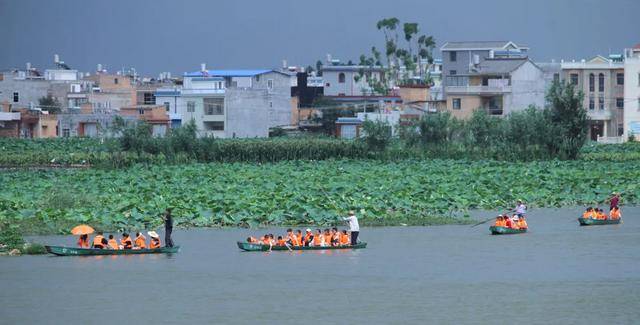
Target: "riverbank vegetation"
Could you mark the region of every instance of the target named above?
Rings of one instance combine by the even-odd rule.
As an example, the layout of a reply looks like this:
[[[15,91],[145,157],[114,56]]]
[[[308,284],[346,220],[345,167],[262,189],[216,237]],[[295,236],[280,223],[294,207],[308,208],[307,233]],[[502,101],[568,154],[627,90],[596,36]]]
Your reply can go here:
[[[125,169],[81,169],[26,171],[17,170],[0,173],[0,181],[5,185],[0,191],[0,222],[18,225],[22,231],[32,233],[66,232],[77,223],[87,223],[101,230],[125,230],[148,229],[160,226],[162,222],[158,215],[168,206],[174,207],[177,227],[299,225],[328,225],[337,223],[337,217],[352,209],[357,211],[363,225],[422,225],[471,222],[465,215],[468,209],[502,209],[510,207],[520,198],[535,207],[596,204],[603,202],[612,191],[621,191],[626,204],[638,203],[640,191],[637,181],[640,173],[633,162],[547,161],[525,163],[463,160],[406,160],[392,162],[368,160],[291,161],[265,164],[247,163],[216,163],[167,166],[153,165],[139,165]]]

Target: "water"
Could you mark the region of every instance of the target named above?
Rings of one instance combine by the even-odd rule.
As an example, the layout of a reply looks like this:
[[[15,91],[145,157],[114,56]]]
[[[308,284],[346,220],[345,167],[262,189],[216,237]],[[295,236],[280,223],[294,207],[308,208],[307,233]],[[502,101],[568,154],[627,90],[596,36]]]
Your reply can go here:
[[[640,221],[633,217],[640,212],[640,208],[625,208],[622,225],[587,227],[579,227],[575,219],[578,209],[530,211],[530,232],[524,235],[489,236],[488,225],[477,226],[403,227],[362,229],[361,238],[369,243],[368,249],[353,251],[300,252],[240,252],[234,243],[250,234],[244,229],[176,231],[174,238],[182,247],[181,252],[172,256],[160,255],[105,257],[70,257],[36,256],[0,258],[0,324],[67,323],[117,324],[134,322],[149,323],[293,323],[326,321],[332,323],[391,323],[484,324],[505,323],[570,324],[638,323],[640,314]],[[46,243],[74,245],[74,237],[53,236],[36,238]]]

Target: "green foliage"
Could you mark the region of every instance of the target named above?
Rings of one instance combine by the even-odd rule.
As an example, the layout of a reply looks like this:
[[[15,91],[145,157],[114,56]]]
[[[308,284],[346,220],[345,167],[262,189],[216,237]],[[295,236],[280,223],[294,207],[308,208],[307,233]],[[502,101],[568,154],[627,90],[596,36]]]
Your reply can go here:
[[[12,249],[21,247],[24,243],[21,232],[20,231],[20,227],[16,224],[9,222],[5,222],[0,225],[0,244],[6,246],[5,250],[6,249]]]
[[[391,125],[387,122],[383,121],[374,121],[368,120],[363,123],[362,127],[364,134],[362,139],[366,144],[368,149],[372,151],[376,151],[380,152],[385,150],[389,144],[391,140],[392,134],[392,129]]]
[[[548,143],[549,149],[558,156],[569,159],[575,159],[583,146],[587,138],[588,117],[586,111],[582,105],[584,96],[582,91],[576,91],[575,87],[572,83],[560,82],[554,81],[546,96],[550,106],[546,112],[548,115],[547,120],[551,126],[548,131],[553,138]]]
[[[46,94],[48,95],[40,98],[39,97],[38,103],[39,101],[39,106],[44,110],[48,111],[55,114],[60,112],[62,108],[62,106],[58,100],[50,94]]]

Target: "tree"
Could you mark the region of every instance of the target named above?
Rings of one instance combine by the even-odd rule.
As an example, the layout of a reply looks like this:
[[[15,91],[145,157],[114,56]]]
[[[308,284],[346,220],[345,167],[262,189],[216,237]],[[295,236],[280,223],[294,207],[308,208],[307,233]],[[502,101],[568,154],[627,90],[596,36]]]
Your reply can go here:
[[[359,78],[366,81],[374,93],[386,95],[393,86],[405,84],[431,85],[432,81],[428,73],[429,67],[433,62],[433,50],[436,44],[433,36],[419,35],[419,23],[401,23],[399,19],[393,17],[383,19],[377,22],[376,28],[384,33],[384,61],[381,53],[375,46],[371,48],[371,56],[360,55],[360,63],[364,68],[359,71]],[[382,68],[384,76],[380,80],[371,77],[371,70],[375,68]],[[402,25],[404,43],[400,45],[399,36],[399,29]]]
[[[375,121],[367,120],[362,124],[363,130],[363,139],[369,149],[369,150],[381,152],[385,150],[391,140],[392,134],[392,126],[388,122],[384,121]]]
[[[587,134],[588,120],[587,113],[582,104],[584,96],[583,91],[576,91],[575,86],[571,83],[554,81],[546,96],[549,106],[545,112],[547,120],[551,126],[551,137],[547,145],[552,154],[561,158],[572,159],[576,159],[580,150],[584,144],[587,138]]]
[[[48,95],[40,98],[39,99],[39,105],[42,109],[50,112],[55,114],[60,112],[62,108],[62,106],[58,100],[50,94],[46,94]]]

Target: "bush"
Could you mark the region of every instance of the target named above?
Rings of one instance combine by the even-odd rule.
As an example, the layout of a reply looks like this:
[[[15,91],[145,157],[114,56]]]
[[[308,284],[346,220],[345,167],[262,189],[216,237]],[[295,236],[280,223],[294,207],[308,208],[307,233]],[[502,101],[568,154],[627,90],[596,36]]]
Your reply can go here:
[[[385,150],[391,140],[392,134],[392,127],[388,122],[384,121],[374,121],[368,120],[363,123],[363,136],[362,140],[366,143],[367,147],[370,151],[375,151],[380,152]]]

